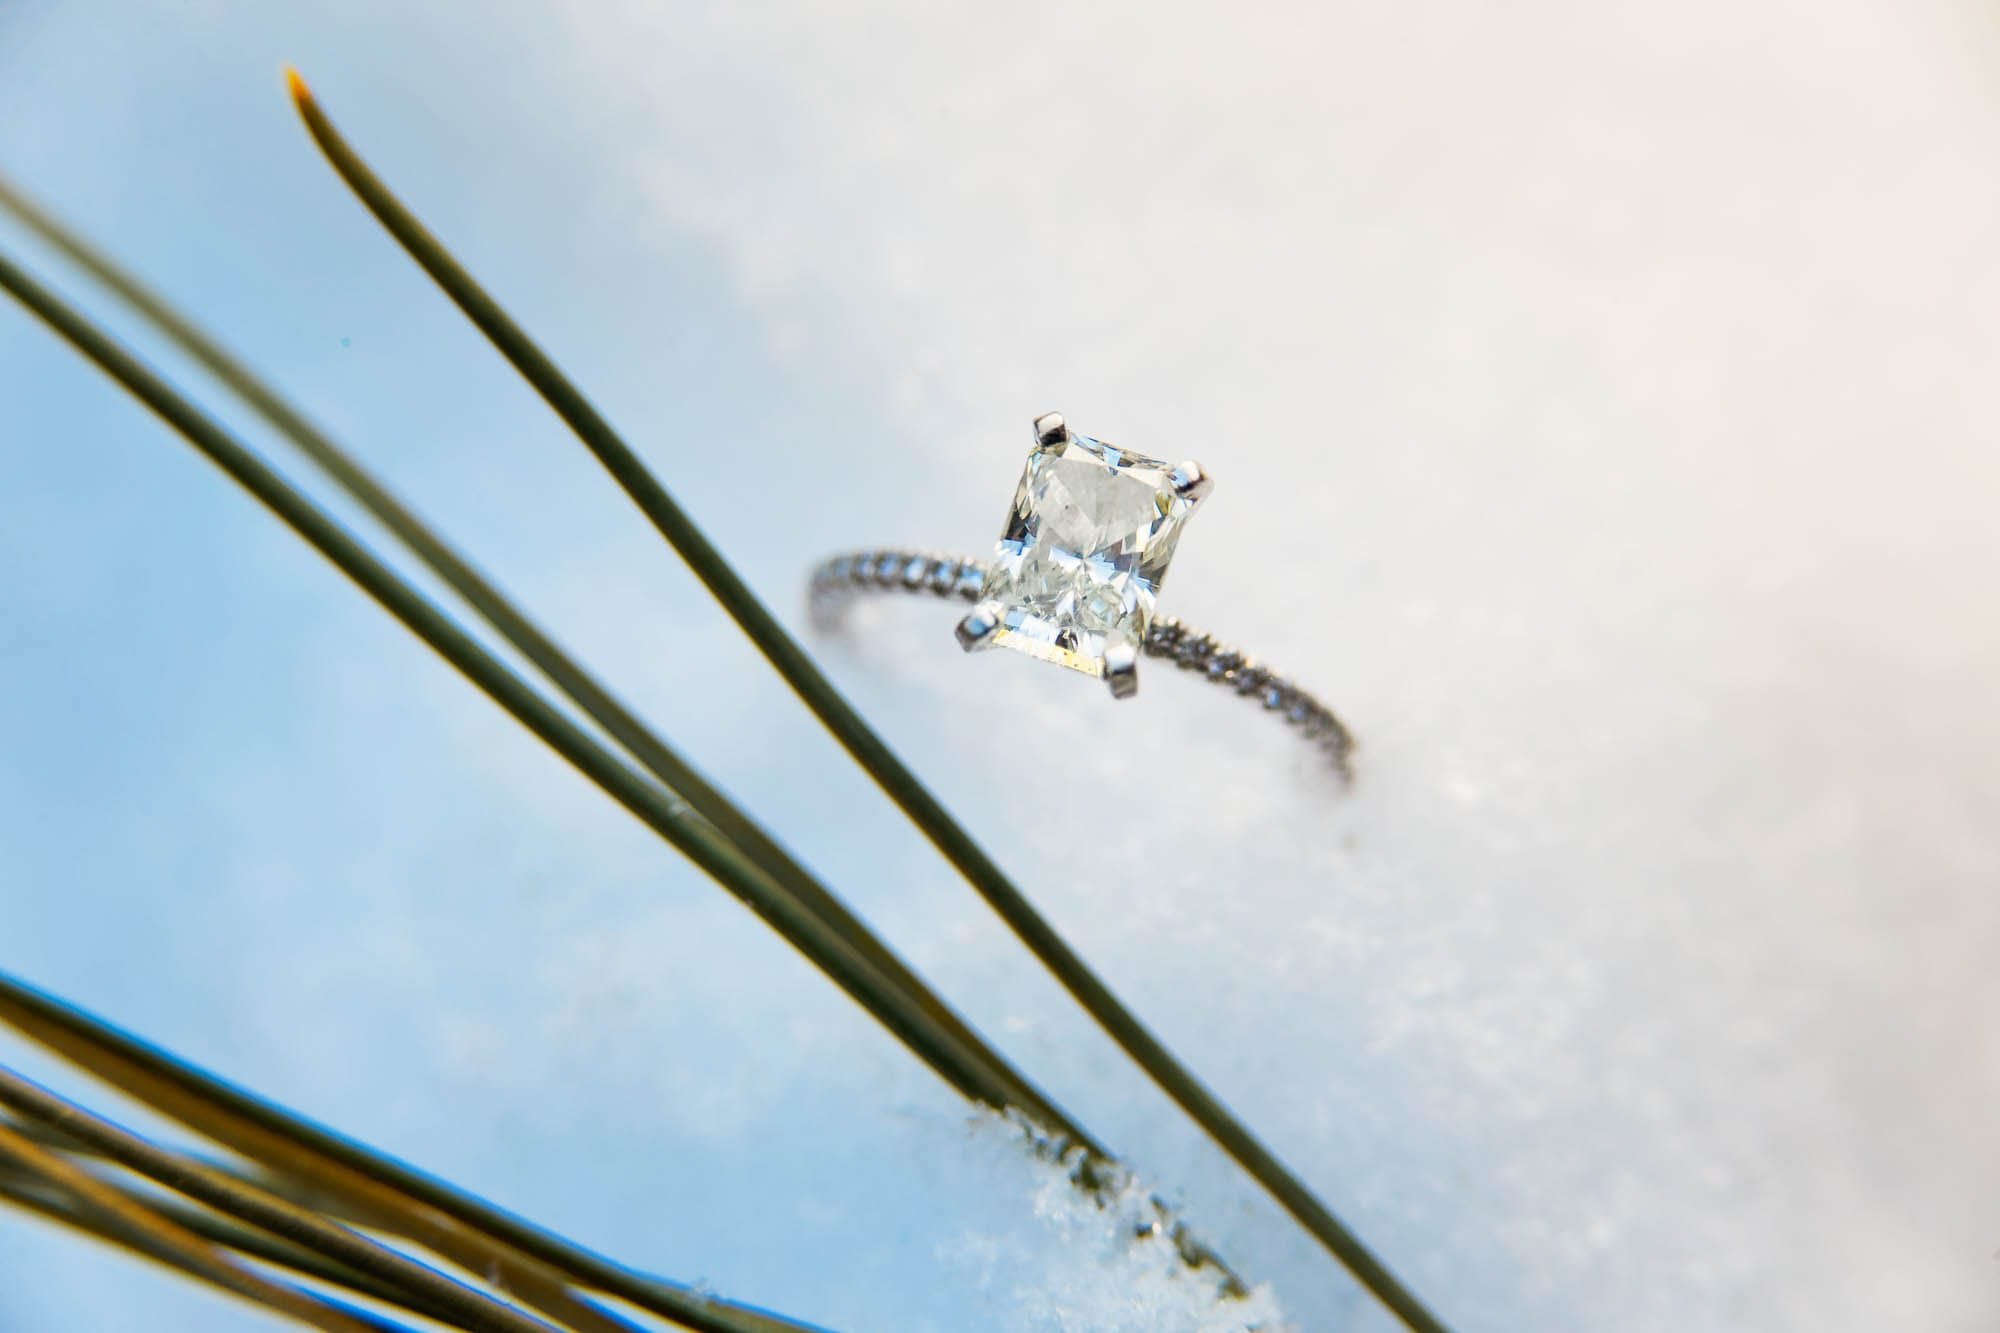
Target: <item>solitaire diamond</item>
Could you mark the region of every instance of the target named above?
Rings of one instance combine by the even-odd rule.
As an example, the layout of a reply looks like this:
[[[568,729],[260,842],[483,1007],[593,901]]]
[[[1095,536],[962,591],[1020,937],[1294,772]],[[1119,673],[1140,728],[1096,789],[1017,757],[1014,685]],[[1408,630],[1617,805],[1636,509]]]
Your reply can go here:
[[[993,566],[980,593],[981,611],[991,616],[991,627],[972,621],[961,631],[1097,677],[1111,674],[1116,687],[1120,662],[1145,643],[1157,594],[1186,518],[1208,487],[1195,464],[1173,465],[1069,432],[1054,414],[1038,423],[1038,444],[1027,461]]]

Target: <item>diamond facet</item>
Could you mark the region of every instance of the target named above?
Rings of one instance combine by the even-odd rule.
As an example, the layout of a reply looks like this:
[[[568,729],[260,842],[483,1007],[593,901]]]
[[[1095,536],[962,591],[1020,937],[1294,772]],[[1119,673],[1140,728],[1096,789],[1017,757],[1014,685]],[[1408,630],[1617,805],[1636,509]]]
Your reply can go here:
[[[1185,520],[1198,500],[1176,488],[1173,465],[1064,430],[1058,438],[1041,440],[1030,455],[980,599],[998,606],[1001,620],[990,641],[1096,676],[1104,676],[1106,648],[1123,642],[1136,648],[1146,641],[1156,597]]]

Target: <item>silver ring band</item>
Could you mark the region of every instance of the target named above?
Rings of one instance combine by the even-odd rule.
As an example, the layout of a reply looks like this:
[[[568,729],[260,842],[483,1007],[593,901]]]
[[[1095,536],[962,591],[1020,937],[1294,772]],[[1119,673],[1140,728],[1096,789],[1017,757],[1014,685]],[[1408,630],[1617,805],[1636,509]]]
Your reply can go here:
[[[1163,658],[1259,702],[1323,751],[1343,778],[1351,779],[1355,740],[1334,712],[1308,692],[1258,661],[1169,616],[1156,616],[1149,626],[1141,649],[1147,656]],[[976,603],[984,585],[988,566],[980,560],[901,548],[873,548],[841,554],[822,562],[812,573],[809,587],[811,616],[817,629],[836,628],[848,603],[857,593],[886,591],[927,592],[942,598]]]

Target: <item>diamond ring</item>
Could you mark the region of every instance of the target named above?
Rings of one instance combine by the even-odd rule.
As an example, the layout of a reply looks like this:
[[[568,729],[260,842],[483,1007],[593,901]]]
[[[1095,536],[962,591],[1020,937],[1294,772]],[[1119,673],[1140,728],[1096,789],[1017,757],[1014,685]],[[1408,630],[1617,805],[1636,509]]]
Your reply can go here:
[[[1257,660],[1154,610],[1156,599],[1187,517],[1203,503],[1214,484],[1198,463],[1167,464],[1070,431],[1060,414],[1050,412],[1034,421],[1035,439],[992,561],[896,548],[855,551],[826,560],[811,574],[812,619],[820,628],[833,628],[853,594],[870,591],[922,591],[975,604],[957,625],[957,640],[968,652],[999,645],[1106,680],[1115,699],[1131,698],[1137,692],[1139,655],[1162,657],[1257,701],[1323,749],[1343,775],[1349,775],[1354,739],[1331,709]]]

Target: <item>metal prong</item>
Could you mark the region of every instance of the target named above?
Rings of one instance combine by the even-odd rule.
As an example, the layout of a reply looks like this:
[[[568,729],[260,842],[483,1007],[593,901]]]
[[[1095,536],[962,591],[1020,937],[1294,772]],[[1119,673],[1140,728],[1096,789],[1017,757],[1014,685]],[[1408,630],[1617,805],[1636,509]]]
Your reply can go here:
[[[1133,697],[1138,688],[1137,650],[1131,642],[1122,640],[1107,645],[1104,652],[1104,676],[1114,698],[1125,699]]]
[[[1199,463],[1190,460],[1177,465],[1170,474],[1169,480],[1177,494],[1193,503],[1198,503],[1207,498],[1214,488],[1214,479],[1206,473]]]
[[[955,632],[959,645],[968,653],[991,645],[992,637],[1000,625],[1002,612],[998,602],[987,601],[979,604],[958,623]]]
[[[1052,446],[1065,442],[1069,437],[1069,432],[1063,417],[1059,412],[1050,412],[1036,418],[1033,425],[1036,440],[1039,445]]]

